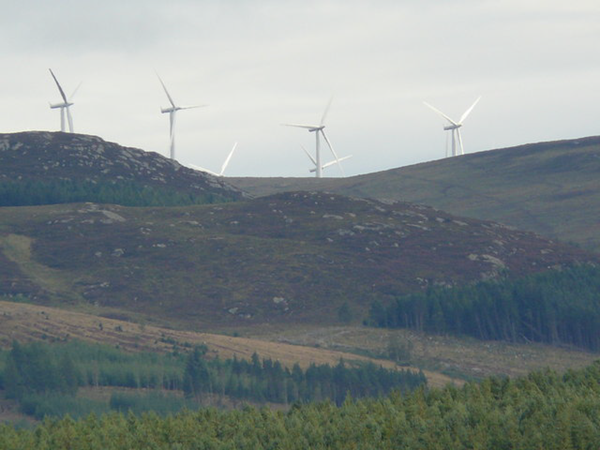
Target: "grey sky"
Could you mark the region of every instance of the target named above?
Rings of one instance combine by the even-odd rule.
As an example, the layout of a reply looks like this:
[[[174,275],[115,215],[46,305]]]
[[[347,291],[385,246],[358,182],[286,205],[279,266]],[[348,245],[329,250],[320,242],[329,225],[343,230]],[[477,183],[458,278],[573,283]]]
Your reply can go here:
[[[462,130],[466,153],[532,142],[600,134],[600,5],[597,0],[395,1],[310,0],[295,2],[269,0],[189,1],[37,1],[3,2],[0,20],[2,67],[0,130],[4,132],[59,128],[59,113],[47,105],[60,99],[47,68],[52,68],[68,94],[83,80],[72,110],[76,131],[168,155],[168,118],[159,112],[168,102],[153,71],[159,72],[175,101],[183,105],[208,103],[210,107],[179,112],[176,132],[178,161],[217,170],[234,142],[240,142],[227,174],[238,176],[306,176],[311,165],[299,146],[314,150],[314,134],[278,125],[283,122],[318,122],[329,97],[335,96],[327,122],[327,132],[339,155],[354,155],[343,164],[348,174],[366,173],[444,157],[445,149],[444,121],[422,105],[425,100],[456,119],[481,94],[482,98]],[[324,173],[339,176],[334,166]]]

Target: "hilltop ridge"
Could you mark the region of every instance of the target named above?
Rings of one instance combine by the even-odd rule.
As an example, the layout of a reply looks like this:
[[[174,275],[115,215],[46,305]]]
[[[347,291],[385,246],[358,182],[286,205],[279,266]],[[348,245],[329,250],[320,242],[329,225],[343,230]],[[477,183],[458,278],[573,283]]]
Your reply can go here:
[[[600,251],[600,229],[597,225],[597,219],[600,215],[600,135],[585,138],[529,144],[509,148],[485,151],[362,175],[344,178],[228,178],[229,182],[256,196],[299,190],[325,191],[357,197],[414,202],[429,205],[457,215],[499,222],[521,229],[537,232],[547,237],[579,244],[585,248]]]
[[[200,171],[193,170],[154,152],[149,152],[112,143],[95,136],[58,132],[39,132],[0,134],[0,200],[2,205],[19,205],[74,202],[79,201],[101,201],[120,200],[133,205],[135,200],[143,196],[145,204],[208,203],[243,199],[245,195],[222,179]]]

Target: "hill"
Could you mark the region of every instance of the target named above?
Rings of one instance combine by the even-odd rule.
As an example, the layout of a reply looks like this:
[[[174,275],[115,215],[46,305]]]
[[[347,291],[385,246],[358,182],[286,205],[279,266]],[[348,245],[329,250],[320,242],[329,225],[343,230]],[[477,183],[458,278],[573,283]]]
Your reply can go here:
[[[347,195],[384,200],[400,200],[429,205],[458,215],[500,222],[515,227],[536,232],[548,237],[578,244],[585,248],[600,251],[600,230],[597,225],[597,219],[600,215],[600,136],[579,139],[532,144],[465,155],[369,174],[341,179],[337,178],[228,178],[228,181],[253,195],[269,195],[279,192],[302,190],[326,191]]]
[[[450,286],[494,277],[505,271],[521,275],[584,262],[600,262],[598,255],[490,222],[459,218],[434,209],[405,203],[389,204],[322,193],[289,193],[228,204],[159,208],[140,208],[100,205],[94,203],[27,207],[7,207],[0,209],[0,256],[3,260],[0,276],[0,293],[26,296],[36,303],[99,307],[123,317],[160,321],[189,326],[208,325],[212,327],[278,322],[331,323],[362,320],[373,300],[383,301],[431,286]]]
[[[203,172],[192,170],[158,154],[107,142],[98,137],[85,135],[57,132],[25,132],[10,134],[0,134],[0,206],[36,205],[90,201],[138,206],[212,203],[243,199],[243,194],[237,189],[217,178]]]

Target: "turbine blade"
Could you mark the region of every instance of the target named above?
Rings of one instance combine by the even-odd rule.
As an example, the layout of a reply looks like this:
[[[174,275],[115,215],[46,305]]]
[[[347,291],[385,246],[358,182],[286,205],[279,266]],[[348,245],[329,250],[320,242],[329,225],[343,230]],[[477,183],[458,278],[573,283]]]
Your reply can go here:
[[[49,69],[50,72],[57,86],[61,96],[66,104],[67,102],[68,104],[67,98],[63,90],[56,77],[51,69]]]
[[[214,172],[209,170],[202,167],[191,164],[188,164],[189,167],[195,170],[201,171],[212,175],[215,176],[220,176],[220,175]]]
[[[292,124],[284,123],[280,125],[284,126],[295,127],[309,129],[317,129],[320,127],[317,125],[297,124]]]
[[[68,106],[64,109],[66,109],[67,118],[68,120],[69,130],[72,134],[74,132],[73,121],[72,116],[70,110],[70,109]]]
[[[219,176],[222,176],[232,157],[236,148],[238,143],[236,141],[222,166],[220,171]]]
[[[191,106],[179,107],[177,108],[178,110],[193,109],[197,108],[206,107],[210,105],[203,104],[201,105],[195,105]]]
[[[324,131],[325,130],[320,130],[320,131],[329,147],[337,163],[338,160],[339,162],[339,159],[329,140]]]
[[[315,166],[317,165],[317,163],[314,157],[308,152],[304,146],[300,145],[302,149],[303,149],[307,156],[308,156]]]
[[[329,100],[324,111],[323,115],[321,119],[320,125],[323,126],[325,122],[325,120],[329,111],[331,104],[333,100],[333,95]]]
[[[464,112],[460,119],[460,120],[461,125],[462,123],[467,117],[471,112],[478,102],[480,101],[481,97],[482,96],[478,97],[476,101],[472,104],[470,108]]]
[[[322,168],[324,169],[338,163],[338,161],[333,160],[323,165]],[[348,159],[352,157],[352,155],[348,155],[339,159],[339,162],[341,162]]]
[[[454,130],[456,131],[457,139],[459,144],[460,150],[460,154],[463,155],[464,155],[464,151],[462,139],[461,134],[459,129]]]
[[[320,131],[328,145],[332,153],[335,158],[335,160],[338,165],[343,176],[345,176],[344,170],[343,169],[340,163],[340,161],[328,138],[323,129],[320,130]]]
[[[167,96],[169,101],[174,109],[176,106],[166,87],[164,83],[158,74],[157,75],[157,76]]]
[[[457,126],[460,125],[445,114],[436,108],[429,104],[425,102],[423,102],[425,106],[426,106],[435,112],[440,115],[447,120],[452,124]]]
[[[70,101],[72,101],[77,92],[78,91],[82,84],[82,82],[80,82],[69,98]]]

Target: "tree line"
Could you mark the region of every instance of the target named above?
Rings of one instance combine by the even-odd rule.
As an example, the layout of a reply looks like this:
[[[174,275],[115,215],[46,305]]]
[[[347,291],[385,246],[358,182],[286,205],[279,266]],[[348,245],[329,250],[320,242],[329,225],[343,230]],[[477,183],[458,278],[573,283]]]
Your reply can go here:
[[[250,400],[261,403],[267,402],[289,404],[297,401],[308,402],[329,399],[340,405],[348,395],[357,398],[382,396],[394,389],[405,393],[427,383],[423,373],[409,370],[389,370],[371,363],[364,363],[355,367],[349,366],[342,360],[336,366],[311,364],[305,371],[297,363],[290,369],[271,359],[262,359],[255,353],[250,361],[235,358],[224,360],[205,360],[200,349],[196,348],[188,357],[184,374],[184,392],[188,397],[200,399],[217,394],[225,395],[233,398]]]
[[[50,344],[39,342],[24,344],[14,342],[11,350],[5,354],[5,361],[0,373],[0,386],[5,390],[5,396],[18,401],[24,413],[40,418],[46,415],[61,415],[67,413],[77,416],[93,411],[101,413],[113,409],[142,411],[146,409],[168,412],[173,412],[183,408],[197,408],[204,404],[221,404],[226,397],[229,402],[239,403],[245,402],[290,404],[297,401],[308,402],[328,399],[340,405],[349,394],[354,397],[381,396],[395,389],[406,393],[426,383],[424,373],[405,370],[389,370],[373,364],[364,364],[354,367],[342,361],[335,366],[312,364],[304,370],[297,364],[290,369],[271,359],[262,359],[255,353],[250,361],[235,358],[227,359],[206,359],[206,346],[196,346],[188,354],[127,353],[109,346],[73,341],[65,344]],[[108,405],[76,397],[78,389],[85,386],[107,386],[151,390],[152,394],[134,395],[113,394]],[[185,399],[170,394],[183,391]]]
[[[226,411],[211,407],[162,417],[156,414],[112,413],[100,416],[93,415],[77,420],[67,417],[46,420],[33,430],[19,429],[9,425],[0,425],[0,448],[7,450],[30,448],[49,450],[70,448],[85,449],[225,449],[350,449],[355,448],[384,450],[391,449],[421,450],[476,449],[564,450],[597,448],[600,441],[600,361],[588,367],[559,374],[550,370],[537,371],[520,378],[491,377],[477,383],[472,381],[459,388],[451,385],[441,389],[420,389],[404,395],[397,392],[375,399],[347,399],[339,407],[330,401],[295,404],[286,411],[251,407]]]
[[[504,340],[514,342],[539,342],[557,345],[571,345],[594,351],[600,350],[600,268],[588,264],[560,270],[552,270],[516,279],[506,276],[498,280],[482,281],[472,285],[452,288],[434,287],[422,292],[397,297],[388,306],[376,301],[372,304],[366,323],[377,327],[394,328],[407,328],[432,333],[466,335],[485,340]]]
[[[0,182],[0,206],[28,206],[84,202],[91,202],[122,205],[127,206],[180,206],[224,202],[228,199],[215,193],[188,193],[166,188],[157,188],[131,181],[110,182],[62,179],[63,180],[47,180],[43,181],[35,180],[7,181]]]

